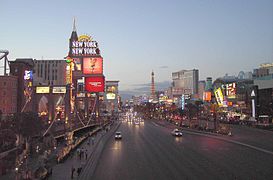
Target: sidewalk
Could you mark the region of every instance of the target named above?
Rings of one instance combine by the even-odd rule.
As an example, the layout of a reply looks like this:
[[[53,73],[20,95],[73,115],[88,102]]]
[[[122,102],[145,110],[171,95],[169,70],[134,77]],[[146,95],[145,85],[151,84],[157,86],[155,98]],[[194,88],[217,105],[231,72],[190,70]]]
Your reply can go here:
[[[96,145],[106,133],[104,130],[100,130],[102,131],[97,132],[97,134],[87,138],[85,141],[78,146],[77,150],[73,151],[65,161],[61,163],[57,164],[52,167],[52,175],[47,179],[52,180],[62,180],[77,179],[78,175],[77,171],[80,167],[82,172],[82,170],[90,157],[90,156],[96,147]],[[75,168],[72,179],[72,168]],[[92,143],[92,139],[94,136],[94,143]],[[80,156],[80,151],[82,151],[81,155]]]

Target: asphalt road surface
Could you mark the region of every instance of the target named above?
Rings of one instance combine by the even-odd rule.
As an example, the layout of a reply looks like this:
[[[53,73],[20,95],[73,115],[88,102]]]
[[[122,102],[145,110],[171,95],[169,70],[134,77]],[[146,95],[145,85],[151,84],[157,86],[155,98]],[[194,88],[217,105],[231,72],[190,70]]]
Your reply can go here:
[[[208,137],[184,133],[182,137],[175,137],[171,136],[170,129],[160,126],[150,121],[146,121],[138,125],[126,122],[122,123],[118,130],[122,132],[123,139],[117,142],[113,136],[106,145],[102,153],[98,164],[93,175],[90,179],[103,180],[141,180],[196,179],[252,179],[273,180],[273,155],[243,146],[221,140]]]

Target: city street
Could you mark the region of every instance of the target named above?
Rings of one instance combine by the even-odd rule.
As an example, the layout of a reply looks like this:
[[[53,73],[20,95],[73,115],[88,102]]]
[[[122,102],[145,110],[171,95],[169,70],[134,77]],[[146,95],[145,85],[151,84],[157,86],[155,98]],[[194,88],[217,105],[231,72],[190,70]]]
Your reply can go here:
[[[119,128],[123,135],[123,139],[119,141],[115,141],[113,136],[105,146],[92,179],[110,179],[114,180],[127,179],[273,179],[273,175],[272,171],[273,165],[273,156],[267,153],[236,144],[208,137],[185,133],[184,132],[183,137],[174,137],[170,135],[171,129],[166,128],[149,121],[145,121],[145,123],[138,125],[131,123],[123,122]]]

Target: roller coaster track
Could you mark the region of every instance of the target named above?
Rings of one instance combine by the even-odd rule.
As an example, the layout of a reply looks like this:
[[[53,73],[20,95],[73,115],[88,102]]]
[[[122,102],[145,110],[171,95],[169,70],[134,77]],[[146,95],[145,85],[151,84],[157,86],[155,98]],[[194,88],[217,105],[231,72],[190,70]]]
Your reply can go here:
[[[7,50],[0,50],[0,60],[4,59],[4,75],[7,75],[7,62],[8,64],[9,66],[9,62],[7,57],[9,53],[9,51]]]

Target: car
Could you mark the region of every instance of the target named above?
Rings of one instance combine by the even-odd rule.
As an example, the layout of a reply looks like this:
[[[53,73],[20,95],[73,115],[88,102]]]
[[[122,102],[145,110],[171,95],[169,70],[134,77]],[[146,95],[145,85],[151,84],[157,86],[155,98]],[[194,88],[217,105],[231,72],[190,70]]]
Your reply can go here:
[[[178,129],[175,129],[170,133],[174,136],[182,136],[182,131]]]
[[[116,140],[121,139],[122,139],[122,136],[121,131],[120,133],[119,131],[115,133],[115,138]]]

